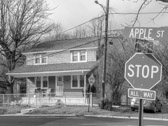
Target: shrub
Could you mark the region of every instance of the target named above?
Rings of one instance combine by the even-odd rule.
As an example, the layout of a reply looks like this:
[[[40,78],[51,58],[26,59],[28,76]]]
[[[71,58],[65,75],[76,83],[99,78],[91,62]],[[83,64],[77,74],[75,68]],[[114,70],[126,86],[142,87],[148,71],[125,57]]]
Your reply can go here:
[[[3,108],[4,109],[0,109],[0,114],[5,114],[7,111],[7,109]]]
[[[64,106],[64,104],[59,98],[55,104],[56,107],[60,108]]]

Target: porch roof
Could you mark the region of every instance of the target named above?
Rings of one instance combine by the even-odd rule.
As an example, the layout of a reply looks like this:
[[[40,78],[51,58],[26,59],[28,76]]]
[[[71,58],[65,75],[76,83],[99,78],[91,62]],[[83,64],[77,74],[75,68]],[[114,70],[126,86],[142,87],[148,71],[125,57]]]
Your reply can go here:
[[[75,63],[67,63],[55,64],[39,65],[25,65],[17,68],[9,73],[6,74],[9,75],[16,77],[26,77],[41,76],[64,75],[82,75],[86,74],[94,68],[96,67],[98,62],[97,61],[93,61],[91,62]]]

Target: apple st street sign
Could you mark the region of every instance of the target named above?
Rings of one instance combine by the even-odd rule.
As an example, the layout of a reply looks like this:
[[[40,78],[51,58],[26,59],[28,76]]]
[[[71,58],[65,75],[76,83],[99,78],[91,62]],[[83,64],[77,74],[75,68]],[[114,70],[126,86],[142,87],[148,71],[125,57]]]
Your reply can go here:
[[[161,81],[162,75],[162,65],[152,54],[136,53],[125,63],[125,71],[124,75],[125,79],[129,82],[132,87],[138,89],[150,89],[152,88]]]
[[[157,27],[159,28],[151,27],[146,27],[148,28],[144,27],[125,27],[123,34],[124,33],[123,35],[125,39],[133,39],[131,38],[141,39],[155,41],[163,41],[168,39],[168,28],[166,27]]]
[[[145,99],[148,100],[155,100],[156,98],[156,91],[148,90],[142,90],[130,88],[128,90],[128,97],[131,98]]]

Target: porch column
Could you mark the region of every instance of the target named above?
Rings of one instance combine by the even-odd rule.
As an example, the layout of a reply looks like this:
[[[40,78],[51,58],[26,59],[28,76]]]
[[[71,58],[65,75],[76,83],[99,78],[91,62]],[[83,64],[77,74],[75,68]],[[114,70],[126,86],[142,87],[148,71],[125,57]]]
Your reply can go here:
[[[84,99],[86,102],[86,75],[84,75]]]

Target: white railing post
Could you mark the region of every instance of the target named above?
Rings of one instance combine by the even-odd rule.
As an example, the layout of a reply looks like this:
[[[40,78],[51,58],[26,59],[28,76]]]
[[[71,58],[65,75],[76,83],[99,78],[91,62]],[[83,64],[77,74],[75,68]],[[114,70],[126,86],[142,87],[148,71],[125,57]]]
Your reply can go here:
[[[51,92],[49,92],[49,105],[51,101]]]
[[[64,92],[65,98],[65,106],[66,104],[66,94]]]
[[[90,92],[90,107],[93,107],[93,101],[92,92]]]
[[[28,104],[30,107],[30,94],[28,92]]]
[[[4,94],[2,95],[3,97],[3,106],[4,104]]]

